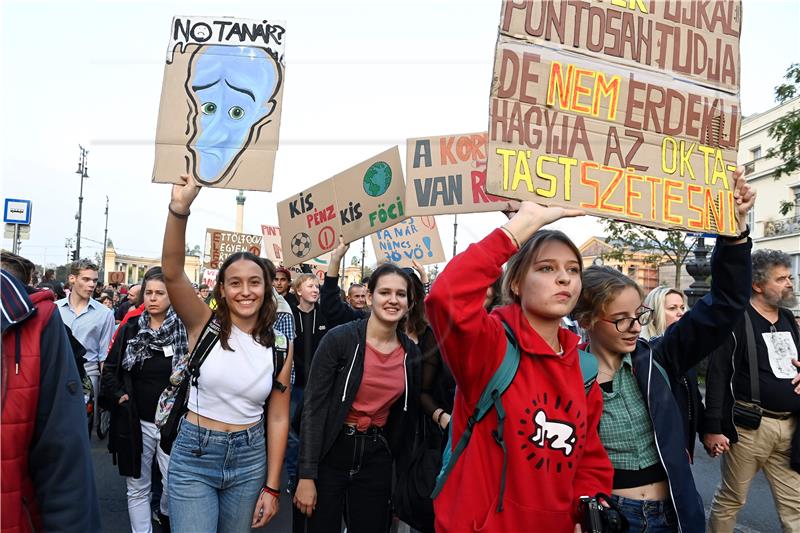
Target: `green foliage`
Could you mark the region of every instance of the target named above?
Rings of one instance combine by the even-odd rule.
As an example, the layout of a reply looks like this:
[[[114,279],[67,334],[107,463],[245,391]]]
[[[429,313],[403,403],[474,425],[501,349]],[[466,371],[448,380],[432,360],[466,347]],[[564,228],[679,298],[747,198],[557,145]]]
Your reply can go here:
[[[778,210],[781,215],[786,216],[793,210],[795,206],[794,202],[781,200],[779,203],[779,208]]]
[[[766,154],[767,157],[776,157],[782,160],[782,164],[775,170],[775,179],[791,174],[800,168],[800,109],[795,109],[773,122],[768,131],[770,137],[778,142],[777,146],[769,149]],[[775,96],[778,103],[783,104],[800,94],[800,63],[794,63],[788,68],[784,77],[788,82],[775,87]]]
[[[606,231],[606,242],[612,245],[612,251],[604,253],[602,257],[623,262],[631,260],[635,255],[645,263],[655,266],[663,264],[671,264],[675,266],[674,287],[680,287],[681,268],[694,243],[695,237],[682,231],[676,230],[657,230],[630,223],[604,219],[602,223]]]

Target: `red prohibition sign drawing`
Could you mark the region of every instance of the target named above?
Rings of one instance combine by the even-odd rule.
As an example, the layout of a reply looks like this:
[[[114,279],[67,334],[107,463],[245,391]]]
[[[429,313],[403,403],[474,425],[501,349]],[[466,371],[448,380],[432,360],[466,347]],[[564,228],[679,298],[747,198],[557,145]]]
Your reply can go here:
[[[434,229],[436,225],[435,218],[432,216],[424,216],[419,218],[422,224],[430,229]]]
[[[318,236],[318,243],[322,249],[326,251],[333,248],[336,239],[335,230],[330,226],[325,226],[320,232]]]
[[[257,256],[259,256],[261,252],[261,248],[260,245],[251,245],[248,250],[251,253]]]

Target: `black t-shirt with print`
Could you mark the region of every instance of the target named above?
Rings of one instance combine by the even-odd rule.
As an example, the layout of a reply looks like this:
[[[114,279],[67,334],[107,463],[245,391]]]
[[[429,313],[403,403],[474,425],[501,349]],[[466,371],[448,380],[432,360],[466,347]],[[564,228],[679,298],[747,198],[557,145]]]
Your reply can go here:
[[[794,329],[786,313],[779,313],[779,318],[774,324],[767,320],[750,305],[747,310],[753,325],[758,363],[761,404],[765,409],[781,412],[800,412],[800,395],[794,394],[794,387],[791,382],[791,377],[777,377],[776,372],[780,376],[796,375],[796,369],[791,364],[791,357],[797,358],[800,351]],[[733,382],[736,398],[750,398],[750,386],[749,367],[746,362],[736,369]],[[746,337],[738,340],[746,351]]]

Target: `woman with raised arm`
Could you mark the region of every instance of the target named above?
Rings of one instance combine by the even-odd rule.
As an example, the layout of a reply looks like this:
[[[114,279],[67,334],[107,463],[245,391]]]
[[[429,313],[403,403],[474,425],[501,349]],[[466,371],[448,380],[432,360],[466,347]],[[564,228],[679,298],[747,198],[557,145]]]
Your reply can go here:
[[[613,470],[596,431],[602,408],[600,392],[596,385],[585,386],[577,348],[579,338],[561,326],[562,317],[571,312],[580,294],[582,265],[579,251],[564,233],[540,228],[563,217],[580,215],[578,211],[523,202],[515,215],[507,223],[451,260],[435,281],[426,300],[427,315],[457,386],[450,427],[450,452],[466,431],[472,431],[471,440],[459,457],[434,502],[437,532],[483,531],[492,532],[516,531],[567,533],[579,531],[583,516],[578,497],[609,491]],[[501,407],[492,409],[486,417],[475,424],[473,414],[479,399],[502,362],[511,342],[520,352],[519,364],[511,384],[502,395]],[[484,307],[487,290],[500,276],[507,260],[508,268],[502,291],[511,304],[487,312]]]
[[[685,440],[685,412],[681,412],[671,385],[721,344],[745,309],[750,293],[751,264],[750,257],[751,243],[745,221],[756,196],[746,183],[741,167],[736,173],[734,188],[739,237],[718,237],[711,260],[712,280],[711,291],[652,344],[640,338],[641,329],[652,319],[652,310],[643,306],[644,293],[636,282],[614,268],[591,266],[584,272],[582,293],[575,310],[575,317],[588,335],[588,349],[598,362],[597,380],[602,390],[603,411],[599,426],[600,437],[615,468],[612,495],[627,520],[631,531],[666,532],[705,532],[705,517],[703,505],[695,487]]]
[[[289,423],[289,384],[291,368],[291,351],[278,375],[274,377],[273,349],[286,339],[275,330],[276,304],[271,291],[272,278],[261,259],[244,251],[229,256],[220,268],[214,291],[217,308],[213,311],[199,299],[184,272],[185,233],[191,206],[200,189],[192,177],[182,176],[184,183],[173,186],[162,251],[162,264],[166,286],[172,305],[187,328],[190,351],[194,349],[199,337],[212,319],[219,324],[219,339],[200,368],[200,375],[189,388],[187,416],[182,420],[172,450],[168,484],[171,525],[175,531],[207,532],[211,531],[240,532],[263,526],[278,513],[280,474],[287,442]],[[184,366],[173,370],[172,382],[188,379]],[[267,455],[265,451],[265,424],[267,428]]]
[[[307,531],[339,533],[343,516],[351,533],[379,533],[388,531],[391,523],[391,496],[393,468],[400,469],[412,447],[417,414],[420,380],[420,357],[418,347],[397,327],[410,306],[410,278],[395,265],[385,264],[378,267],[370,278],[367,299],[371,312],[369,318],[352,321],[332,329],[322,340],[316,352],[306,386],[300,440],[299,480],[294,500],[298,508],[309,517]]]

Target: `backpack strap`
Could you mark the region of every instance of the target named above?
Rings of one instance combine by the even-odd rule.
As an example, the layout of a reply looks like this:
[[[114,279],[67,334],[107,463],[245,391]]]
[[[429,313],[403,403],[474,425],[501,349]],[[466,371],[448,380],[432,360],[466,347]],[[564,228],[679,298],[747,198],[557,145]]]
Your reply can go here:
[[[598,374],[599,366],[596,358],[589,352],[582,350],[578,350],[579,354],[579,362],[583,379],[585,391],[587,395],[591,387],[596,380]]]
[[[280,382],[278,378],[282,370],[288,356],[288,341],[285,335],[277,330],[274,330],[274,342],[272,347],[273,359],[273,390],[276,388],[282,393],[287,390],[287,386]]]
[[[506,350],[503,360],[483,391],[472,415],[468,418],[466,427],[455,447],[446,446],[442,459],[442,468],[436,480],[436,484],[430,498],[435,498],[439,494],[456,463],[471,439],[475,425],[485,417],[492,407],[496,410],[498,418],[498,426],[492,433],[495,440],[502,449],[503,453],[503,464],[500,483],[500,491],[497,512],[502,511],[507,462],[507,450],[503,436],[503,429],[505,414],[501,401],[501,397],[513,380],[520,363],[520,351],[516,340],[509,326],[503,322],[506,336]],[[452,442],[452,423],[448,435],[448,442]]]
[[[213,314],[202,330],[194,349],[191,355],[187,370],[191,380],[191,384],[196,387],[200,372],[200,368],[216,344],[219,340],[220,327]]]

